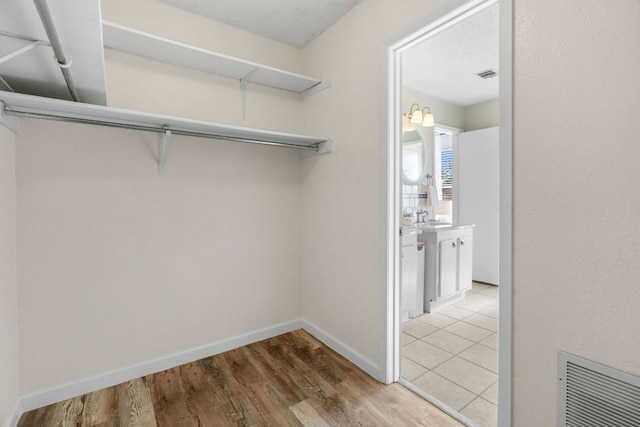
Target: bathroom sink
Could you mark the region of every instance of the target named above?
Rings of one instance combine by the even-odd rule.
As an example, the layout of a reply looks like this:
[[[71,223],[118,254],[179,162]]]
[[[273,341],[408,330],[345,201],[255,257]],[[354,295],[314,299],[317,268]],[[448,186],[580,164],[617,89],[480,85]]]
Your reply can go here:
[[[430,221],[428,222],[415,224],[415,226],[417,226],[420,228],[429,229],[438,228],[451,227],[452,225],[451,223],[438,221]]]
[[[417,223],[412,226],[403,226],[402,229],[402,234],[403,236],[407,236],[415,234],[422,234],[422,230],[420,228],[416,227]]]

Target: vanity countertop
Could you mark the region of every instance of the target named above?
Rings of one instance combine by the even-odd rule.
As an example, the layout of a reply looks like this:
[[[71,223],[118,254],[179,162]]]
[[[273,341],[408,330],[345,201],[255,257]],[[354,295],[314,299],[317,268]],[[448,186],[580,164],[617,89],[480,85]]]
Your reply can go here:
[[[415,225],[411,226],[403,226],[402,229],[402,235],[404,236],[408,236],[416,234],[421,234],[423,233],[423,229],[418,227]]]
[[[413,225],[418,228],[423,232],[435,232],[442,231],[457,230],[475,227],[475,224],[457,225],[450,224],[446,223],[439,223],[435,224],[429,223],[422,223]]]

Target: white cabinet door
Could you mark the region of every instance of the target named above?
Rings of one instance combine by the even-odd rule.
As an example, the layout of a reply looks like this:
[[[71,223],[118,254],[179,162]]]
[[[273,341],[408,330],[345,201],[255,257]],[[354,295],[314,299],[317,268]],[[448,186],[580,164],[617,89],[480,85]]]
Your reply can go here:
[[[440,241],[439,248],[440,254],[439,258],[440,262],[439,269],[439,275],[438,298],[445,298],[457,292],[457,241],[454,239],[449,239]]]
[[[417,240],[415,235],[403,236],[402,258],[401,303],[402,311],[405,312],[415,310],[416,306],[417,292],[417,265],[418,261]]]
[[[463,236],[457,239],[458,251],[458,273],[457,290],[462,291],[470,289],[472,285],[472,275],[473,253],[473,237],[470,235],[466,236]]]
[[[422,315],[424,312],[425,284],[425,259],[426,247],[418,247],[417,255],[416,294],[416,302],[415,307],[409,314],[410,317],[414,317]]]

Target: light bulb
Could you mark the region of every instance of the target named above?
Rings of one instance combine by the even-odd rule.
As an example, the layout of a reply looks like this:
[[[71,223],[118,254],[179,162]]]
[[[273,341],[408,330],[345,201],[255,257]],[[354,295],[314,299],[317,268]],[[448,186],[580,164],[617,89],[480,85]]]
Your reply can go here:
[[[424,115],[422,122],[422,126],[425,127],[433,127],[435,123],[433,114],[430,112],[429,112],[425,114]]]
[[[410,118],[410,122],[414,124],[418,124],[422,123],[423,119],[423,115],[421,110],[417,110],[412,113]]]

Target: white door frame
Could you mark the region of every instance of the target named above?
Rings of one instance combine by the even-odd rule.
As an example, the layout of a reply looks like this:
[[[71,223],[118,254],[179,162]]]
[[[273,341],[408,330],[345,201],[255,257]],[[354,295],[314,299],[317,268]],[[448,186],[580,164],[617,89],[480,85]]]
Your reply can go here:
[[[416,31],[408,32],[386,46],[386,72],[387,76],[386,101],[386,129],[383,145],[383,167],[387,170],[383,187],[383,255],[385,262],[383,266],[383,276],[381,346],[381,380],[388,383],[400,380],[400,264],[401,242],[399,232],[401,224],[401,155],[400,151],[402,106],[401,101],[402,84],[401,53],[431,36],[466,18],[480,8],[496,2],[500,3],[500,32],[499,49],[500,95],[500,255],[499,376],[499,427],[511,426],[512,330],[512,171],[513,89],[513,0],[471,0],[454,9],[461,1],[451,0],[452,10]]]

